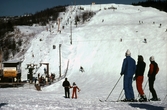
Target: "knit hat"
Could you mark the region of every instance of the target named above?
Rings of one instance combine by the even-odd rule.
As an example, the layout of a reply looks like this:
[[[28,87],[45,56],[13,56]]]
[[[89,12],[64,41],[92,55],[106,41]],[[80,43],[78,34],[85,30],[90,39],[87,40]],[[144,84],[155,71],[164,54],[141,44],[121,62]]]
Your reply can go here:
[[[128,50],[130,49],[128,49],[125,54],[125,56],[131,56],[131,52]]]
[[[74,81],[73,84],[74,85],[76,85]]]
[[[150,61],[154,61],[154,56],[151,56],[150,59]]]

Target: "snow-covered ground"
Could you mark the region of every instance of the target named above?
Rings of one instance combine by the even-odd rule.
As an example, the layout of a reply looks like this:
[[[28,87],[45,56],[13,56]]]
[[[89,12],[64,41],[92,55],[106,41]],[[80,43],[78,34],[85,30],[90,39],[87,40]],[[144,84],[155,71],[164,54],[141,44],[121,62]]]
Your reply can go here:
[[[67,75],[67,77],[71,84],[75,82],[81,90],[78,94],[78,99],[64,99],[64,88],[61,86],[64,79],[47,87],[43,87],[41,91],[36,91],[33,85],[26,84],[24,87],[14,88],[0,88],[0,109],[5,110],[83,110],[132,110],[136,109],[163,110],[167,109],[167,98],[164,99],[167,94],[167,73],[166,75],[167,67],[167,43],[166,45],[167,37],[167,13],[158,10],[153,8],[145,8],[140,6],[136,6],[116,4],[105,4],[101,5],[83,5],[84,10],[90,10],[97,13],[87,22],[83,24],[79,23],[77,27],[74,24],[74,19],[76,14],[80,14],[83,10],[77,9],[81,6],[70,6],[65,14],[60,14],[61,20],[60,27],[65,26],[65,28],[61,29],[61,33],[57,32],[58,28],[55,22],[53,29],[52,27],[51,32],[46,30],[46,27],[32,26],[34,27],[21,26],[17,27],[26,35],[30,32],[36,33],[35,36],[27,38],[29,43],[25,43],[28,49],[24,46],[26,51],[24,55],[18,58],[12,58],[15,59],[19,59],[23,60],[22,67],[22,78],[23,80],[27,79],[28,70],[26,69],[26,64],[34,63],[38,65],[43,62],[49,63],[49,69],[50,73],[55,73],[57,78],[59,75],[59,44],[61,44],[61,60],[62,74],[64,74],[66,69],[68,60],[69,60],[69,65]],[[143,55],[146,64],[145,77],[143,87],[147,81],[147,75],[149,67],[149,57],[153,55],[159,66],[160,70],[156,78],[155,84],[155,88],[161,101],[155,102],[146,102],[142,103],[136,102],[131,103],[119,102],[100,102],[98,99],[105,100],[112,89],[120,77],[120,73],[123,59],[125,58],[125,53],[128,48],[131,52],[131,56],[137,61],[138,55]],[[122,77],[108,99],[108,101],[117,100],[122,90],[123,86]],[[67,20],[72,21],[72,46],[70,43],[70,24]],[[138,94],[134,81],[133,86],[136,99],[139,99]],[[149,99],[151,97],[148,87],[148,84],[145,89],[145,93]],[[37,72],[38,73],[43,74],[44,65],[42,65]],[[85,72],[79,72],[80,65],[84,67]],[[115,10],[107,8],[115,6],[117,9]],[[144,39],[147,39],[147,43],[143,43]],[[52,49],[54,44],[57,49]]]

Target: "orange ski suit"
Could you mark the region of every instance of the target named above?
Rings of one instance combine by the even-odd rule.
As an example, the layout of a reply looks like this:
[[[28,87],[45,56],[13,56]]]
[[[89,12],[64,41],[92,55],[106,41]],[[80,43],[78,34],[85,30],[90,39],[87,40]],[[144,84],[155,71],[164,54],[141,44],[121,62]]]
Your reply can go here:
[[[74,85],[70,88],[73,88],[72,97],[73,98],[77,99],[77,88],[79,93],[80,89],[75,85]]]

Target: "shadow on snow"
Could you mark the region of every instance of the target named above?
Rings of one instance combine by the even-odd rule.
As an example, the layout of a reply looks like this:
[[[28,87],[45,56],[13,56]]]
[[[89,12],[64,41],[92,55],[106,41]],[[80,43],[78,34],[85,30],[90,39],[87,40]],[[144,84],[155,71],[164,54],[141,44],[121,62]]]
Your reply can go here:
[[[7,105],[7,103],[0,103],[0,108],[3,106]]]
[[[145,109],[149,110],[147,109],[152,110],[164,110],[165,107],[160,106],[156,106],[147,104],[134,104],[133,103],[129,104],[129,105],[135,108]]]

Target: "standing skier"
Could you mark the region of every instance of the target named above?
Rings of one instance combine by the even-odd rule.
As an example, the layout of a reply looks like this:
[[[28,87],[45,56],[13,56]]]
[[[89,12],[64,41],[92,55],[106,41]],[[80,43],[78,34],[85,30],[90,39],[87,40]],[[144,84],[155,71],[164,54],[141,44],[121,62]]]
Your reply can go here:
[[[149,89],[152,94],[152,98],[150,100],[155,101],[159,100],[158,99],[156,92],[154,88],[154,85],[155,77],[159,70],[158,64],[155,62],[154,57],[155,56],[151,56],[149,60],[150,60],[149,73],[148,71],[149,85]]]
[[[64,87],[65,93],[65,98],[70,98],[70,93],[69,88],[70,90],[70,84],[68,80],[67,79],[66,77],[65,80],[62,85]]]
[[[139,101],[147,101],[146,95],[144,93],[142,86],[143,81],[144,77],[143,78],[145,69],[146,66],[146,63],[145,63],[142,55],[139,55],[138,58],[138,60],[136,68],[136,73],[134,79],[135,81],[136,79],[136,86],[138,91],[140,95],[140,97]]]
[[[76,84],[77,83],[73,82],[73,86],[70,88],[73,88],[72,97],[73,98],[77,99],[77,89],[79,93],[80,91],[80,90]]]
[[[134,97],[134,93],[132,85],[132,82],[133,76],[136,70],[136,66],[135,62],[136,63],[134,59],[132,57],[131,59],[131,54],[129,50],[127,50],[125,54],[126,57],[123,61],[121,73],[121,75],[124,75],[124,82],[123,86],[125,93],[125,99],[122,101],[135,101]]]

